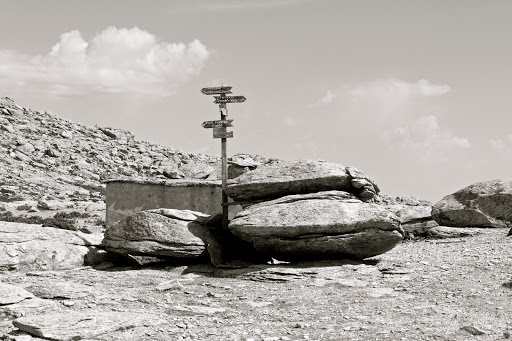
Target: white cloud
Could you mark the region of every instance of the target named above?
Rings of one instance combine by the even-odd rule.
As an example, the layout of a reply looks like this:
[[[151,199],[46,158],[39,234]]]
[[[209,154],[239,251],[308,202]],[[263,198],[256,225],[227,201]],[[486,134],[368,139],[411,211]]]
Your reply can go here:
[[[491,147],[495,150],[501,150],[505,149],[506,145],[504,141],[500,139],[496,139],[498,140],[490,140],[489,143]]]
[[[332,103],[337,96],[333,91],[329,90],[327,90],[326,94],[321,97],[314,103],[309,105],[310,106],[307,107],[312,108],[320,106],[326,106]]]
[[[328,90],[326,94],[321,98],[320,99],[318,103],[322,105],[327,105],[331,103],[332,103],[336,96],[331,90]]]
[[[413,99],[438,96],[444,95],[452,90],[448,85],[432,84],[427,80],[423,79],[416,82],[408,82],[392,78],[380,79],[364,84],[353,87],[347,91],[355,103],[369,105],[384,114],[388,114],[400,108]]]
[[[58,43],[53,46],[47,55],[30,56],[11,50],[0,50],[0,83],[22,91],[34,90],[62,95],[76,95],[94,91],[114,93],[128,93],[163,96],[172,94],[178,84],[183,82],[200,72],[209,56],[210,52],[200,41],[195,40],[187,44],[160,42],[153,34],[135,27],[130,29],[109,27],[87,42],[77,30],[62,34]]]
[[[433,157],[437,157],[451,151],[470,148],[471,144],[468,139],[455,136],[449,131],[441,129],[438,122],[437,117],[433,115],[420,117],[409,124],[405,126],[397,128],[385,135],[387,139],[393,147],[397,147],[402,150],[408,150],[417,153],[422,160],[427,160]]]
[[[500,152],[507,152],[512,150],[512,133],[508,134],[505,139],[495,139],[489,140],[489,144],[493,150]]]

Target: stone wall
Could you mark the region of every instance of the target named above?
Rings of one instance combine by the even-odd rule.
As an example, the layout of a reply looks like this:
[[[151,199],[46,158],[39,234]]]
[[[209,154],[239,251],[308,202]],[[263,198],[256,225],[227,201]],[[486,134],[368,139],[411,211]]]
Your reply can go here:
[[[221,200],[221,181],[191,180],[141,180],[111,179],[106,181],[106,225],[110,226],[124,218],[136,212],[146,210],[158,208],[162,208],[187,209],[213,215],[218,213],[222,213]],[[240,211],[241,207],[237,205],[229,206],[230,218]]]

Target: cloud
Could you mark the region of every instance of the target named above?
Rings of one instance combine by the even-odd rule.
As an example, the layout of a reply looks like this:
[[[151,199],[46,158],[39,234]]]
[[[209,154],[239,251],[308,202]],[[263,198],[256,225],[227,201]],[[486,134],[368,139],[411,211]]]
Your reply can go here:
[[[354,103],[372,106],[381,113],[388,114],[400,108],[415,99],[439,96],[444,95],[452,90],[448,85],[432,84],[427,80],[423,79],[416,82],[408,82],[392,78],[380,79],[364,84],[355,86],[349,89],[348,92]]]
[[[418,154],[423,161],[444,155],[448,152],[456,150],[467,149],[471,147],[470,141],[466,138],[457,137],[450,132],[442,129],[439,125],[437,117],[433,115],[423,116],[413,121],[409,124],[395,129],[385,134],[385,137],[392,147],[402,150],[411,151]]]
[[[164,96],[172,94],[179,84],[200,73],[210,54],[208,50],[198,39],[187,44],[160,42],[153,34],[135,27],[130,29],[124,28],[109,27],[87,42],[77,30],[62,34],[60,38],[47,55],[30,56],[13,50],[0,50],[0,83],[22,91],[39,91],[60,95],[79,95],[90,92],[125,93]]]
[[[512,133],[508,134],[505,139],[493,139],[489,140],[489,144],[493,150],[500,152],[504,152],[507,151],[512,150]]]
[[[328,90],[326,94],[321,98],[320,99],[318,102],[320,105],[327,105],[331,103],[332,103],[336,96],[331,90]]]

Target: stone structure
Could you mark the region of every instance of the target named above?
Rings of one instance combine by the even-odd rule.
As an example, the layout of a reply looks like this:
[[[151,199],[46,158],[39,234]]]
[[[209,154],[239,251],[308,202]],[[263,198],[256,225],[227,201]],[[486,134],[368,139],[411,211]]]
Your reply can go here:
[[[209,215],[213,215],[222,213],[221,201],[221,181],[193,180],[144,180],[112,179],[106,181],[106,226],[111,226],[122,219],[140,211],[161,208],[172,208],[180,210],[189,210],[202,212]],[[240,211],[242,207],[234,205],[230,207],[230,218]]]

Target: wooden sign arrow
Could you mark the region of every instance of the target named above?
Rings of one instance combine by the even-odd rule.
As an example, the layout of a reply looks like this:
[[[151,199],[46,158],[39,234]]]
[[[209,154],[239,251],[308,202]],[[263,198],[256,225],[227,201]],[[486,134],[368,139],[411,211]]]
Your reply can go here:
[[[230,120],[225,120],[207,121],[203,122],[202,125],[203,128],[211,128],[232,127],[234,126],[230,123],[234,120],[232,119],[228,119]]]
[[[226,103],[240,103],[245,101],[247,99],[243,96],[223,96],[225,97],[218,96],[214,96],[215,100],[214,102],[215,104]]]
[[[213,87],[203,88],[202,87],[201,92],[206,95],[221,94],[228,94],[233,92],[229,91],[232,89],[232,86],[223,86],[219,87]]]
[[[220,127],[222,128],[213,128],[213,138],[232,138],[233,136],[233,131],[228,131],[227,132],[225,127]]]

